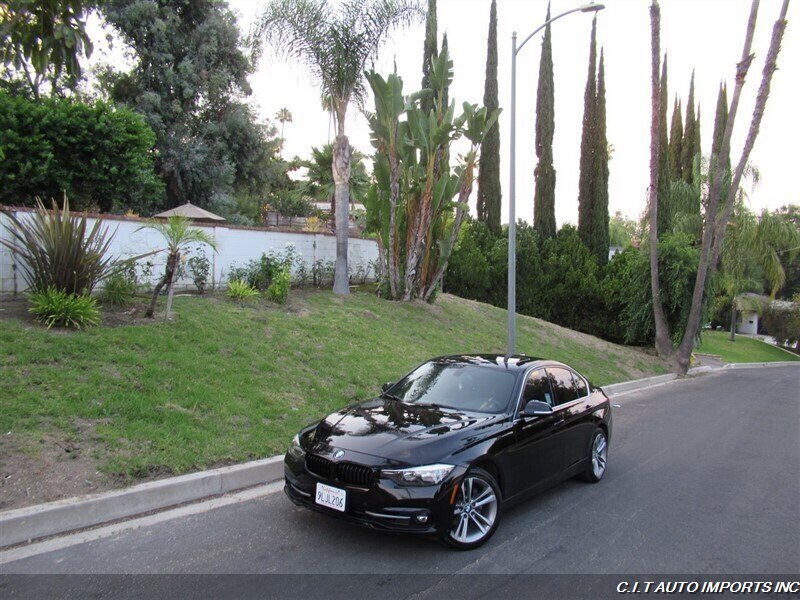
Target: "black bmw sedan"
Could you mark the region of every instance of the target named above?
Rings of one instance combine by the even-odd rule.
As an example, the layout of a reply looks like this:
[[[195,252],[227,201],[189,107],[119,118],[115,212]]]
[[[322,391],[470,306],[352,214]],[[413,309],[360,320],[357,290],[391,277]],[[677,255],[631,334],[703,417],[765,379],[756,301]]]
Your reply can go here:
[[[472,549],[486,542],[496,530],[505,507],[575,475],[589,482],[599,482],[605,474],[612,423],[610,403],[606,395],[573,369],[562,363],[523,356],[464,355],[435,358],[422,364],[397,382],[384,384],[382,394],[373,400],[349,406],[298,432],[285,457],[285,492],[295,504],[332,516],[377,529],[439,537],[457,549]]]

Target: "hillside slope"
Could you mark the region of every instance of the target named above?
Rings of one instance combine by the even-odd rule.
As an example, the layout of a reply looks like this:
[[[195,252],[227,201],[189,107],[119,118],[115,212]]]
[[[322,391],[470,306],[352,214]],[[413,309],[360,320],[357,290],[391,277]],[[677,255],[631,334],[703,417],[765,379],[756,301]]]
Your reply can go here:
[[[0,509],[20,504],[23,487],[28,501],[82,492],[85,479],[90,491],[139,479],[188,471],[282,452],[298,428],[345,404],[375,395],[383,381],[394,380],[422,361],[435,355],[478,352],[504,352],[506,311],[443,294],[434,305],[393,303],[361,291],[344,300],[328,292],[294,292],[287,308],[265,303],[241,306],[221,297],[177,296],[175,302],[176,322],[148,321],[116,313],[104,315],[104,325],[82,332],[50,331],[9,313],[24,315],[24,302],[7,302],[0,321],[0,427],[5,435],[1,437]],[[529,317],[519,316],[518,352],[566,361],[599,385],[667,371],[663,362],[640,350],[615,345]],[[59,480],[58,492],[40,489],[49,472]],[[25,480],[28,473],[38,473],[35,482]]]

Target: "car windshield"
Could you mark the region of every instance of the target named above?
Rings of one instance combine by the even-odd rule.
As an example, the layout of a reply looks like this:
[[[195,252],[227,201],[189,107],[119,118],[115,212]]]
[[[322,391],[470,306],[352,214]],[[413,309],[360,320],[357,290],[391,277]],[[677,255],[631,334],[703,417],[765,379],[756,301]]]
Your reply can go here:
[[[483,412],[498,413],[503,411],[507,406],[513,390],[516,378],[514,373],[494,368],[458,362],[434,361],[423,364],[387,391],[387,395],[404,403]]]

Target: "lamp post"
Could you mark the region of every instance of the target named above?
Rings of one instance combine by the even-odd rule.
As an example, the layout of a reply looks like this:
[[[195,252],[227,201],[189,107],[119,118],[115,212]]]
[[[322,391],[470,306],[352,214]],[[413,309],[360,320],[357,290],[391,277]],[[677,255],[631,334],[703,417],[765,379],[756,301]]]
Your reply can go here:
[[[589,3],[562,13],[550,19],[538,27],[517,46],[517,31],[512,33],[511,91],[510,132],[510,194],[509,217],[508,246],[508,329],[507,356],[513,355],[515,351],[516,323],[516,231],[515,200],[516,118],[516,61],[518,53],[533,36],[554,21],[575,12],[598,12],[606,7],[602,4]]]

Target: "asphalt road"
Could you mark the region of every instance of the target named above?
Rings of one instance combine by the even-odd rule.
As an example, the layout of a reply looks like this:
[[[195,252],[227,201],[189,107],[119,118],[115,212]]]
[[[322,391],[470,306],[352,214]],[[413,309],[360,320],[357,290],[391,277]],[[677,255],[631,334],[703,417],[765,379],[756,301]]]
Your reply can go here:
[[[571,480],[507,512],[493,540],[472,552],[453,552],[433,542],[372,532],[294,507],[282,493],[170,521],[1,565],[0,573],[116,574],[410,574],[436,576],[419,578],[420,594],[454,574],[577,574],[663,573],[678,574],[753,574],[800,573],[800,368],[787,367],[723,371],[619,397],[605,480],[595,486]],[[43,579],[22,580],[42,591]],[[13,591],[20,580],[14,580],[4,588]]]

